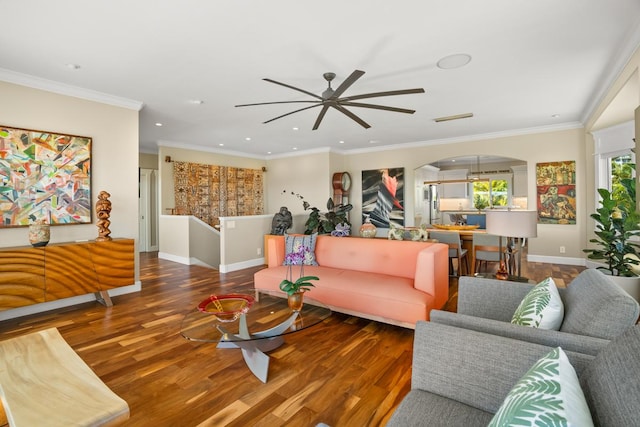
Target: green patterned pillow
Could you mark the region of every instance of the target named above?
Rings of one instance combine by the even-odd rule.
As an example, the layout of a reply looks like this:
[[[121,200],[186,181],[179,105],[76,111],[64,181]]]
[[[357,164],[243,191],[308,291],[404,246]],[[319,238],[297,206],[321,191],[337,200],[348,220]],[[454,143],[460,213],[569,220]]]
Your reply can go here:
[[[511,323],[536,328],[552,330],[559,330],[563,320],[564,314],[564,307],[556,286],[552,278],[547,278],[532,288],[525,296],[516,310],[512,318]]]
[[[577,426],[584,427],[593,426],[590,412],[583,392],[580,387],[578,378],[565,353],[558,347],[553,350],[535,363],[532,367],[516,384],[511,390],[491,421],[488,427],[505,426]]]

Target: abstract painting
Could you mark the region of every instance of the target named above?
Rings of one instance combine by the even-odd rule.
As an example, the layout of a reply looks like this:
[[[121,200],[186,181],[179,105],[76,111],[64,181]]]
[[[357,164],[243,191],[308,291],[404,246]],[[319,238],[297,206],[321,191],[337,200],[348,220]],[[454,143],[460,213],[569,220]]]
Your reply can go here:
[[[91,138],[43,131],[18,129],[0,125],[0,227],[14,227],[27,226],[33,222],[42,220],[50,225],[67,224],[82,224],[91,223]]]
[[[367,217],[376,227],[383,228],[390,228],[390,222],[404,228],[404,168],[386,168],[381,169],[362,171],[362,222],[364,223]]]
[[[559,161],[561,162],[536,163],[536,170],[537,206],[538,214],[538,223],[545,224],[576,224],[576,184],[575,161]]]

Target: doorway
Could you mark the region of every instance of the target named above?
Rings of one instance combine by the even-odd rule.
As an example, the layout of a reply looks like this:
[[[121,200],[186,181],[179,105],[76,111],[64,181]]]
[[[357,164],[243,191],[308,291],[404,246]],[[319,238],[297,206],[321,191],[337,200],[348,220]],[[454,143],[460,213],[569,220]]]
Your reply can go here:
[[[150,252],[158,250],[158,220],[157,187],[157,171],[152,169],[140,169],[139,176],[139,252]]]

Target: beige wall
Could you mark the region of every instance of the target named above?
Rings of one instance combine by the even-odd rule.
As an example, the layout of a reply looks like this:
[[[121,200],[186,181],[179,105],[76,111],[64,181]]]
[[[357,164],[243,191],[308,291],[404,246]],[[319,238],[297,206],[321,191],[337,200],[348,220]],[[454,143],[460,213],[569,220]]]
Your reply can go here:
[[[265,206],[265,214],[275,214],[282,206],[286,206],[292,214],[304,214],[303,201],[293,196],[291,192],[302,195],[305,200],[322,211],[326,210],[327,199],[332,196],[331,183],[331,153],[327,150],[322,152],[295,156],[289,156],[271,159],[267,161],[267,188],[265,192],[267,196]]]
[[[139,153],[139,167],[143,169],[149,169],[158,170],[158,160],[159,156],[156,154],[143,153]]]
[[[584,193],[589,190],[584,180],[585,158],[584,130],[580,129],[565,130],[471,141],[452,144],[427,146],[357,154],[347,156],[347,169],[351,174],[354,182],[351,198],[354,208],[351,220],[354,230],[358,229],[361,223],[361,171],[365,170],[389,167],[405,167],[405,192],[404,197],[407,222],[412,224],[413,218],[415,193],[414,188],[414,169],[437,160],[462,155],[495,155],[526,160],[527,164],[529,209],[536,209],[535,164],[541,162],[568,160],[575,160],[578,172],[576,186],[578,191],[577,206],[577,224],[560,226],[556,225],[538,225],[538,239],[530,239],[529,253],[533,255],[560,256],[559,247],[566,246],[564,257],[583,258],[581,250],[584,246],[584,234],[580,230],[584,223],[585,211]]]
[[[21,128],[43,130],[91,137],[93,141],[92,146],[92,196],[94,207],[98,193],[103,189],[111,194],[112,207],[110,228],[112,237],[138,238],[138,195],[137,191],[138,171],[138,111],[53,93],[0,81],[0,115],[3,125]],[[93,217],[93,224],[53,226],[51,230],[51,243],[79,240],[91,240],[97,238],[98,230],[95,224],[95,207]],[[29,245],[26,228],[0,229],[0,247]],[[139,266],[136,258],[136,281],[139,276]]]

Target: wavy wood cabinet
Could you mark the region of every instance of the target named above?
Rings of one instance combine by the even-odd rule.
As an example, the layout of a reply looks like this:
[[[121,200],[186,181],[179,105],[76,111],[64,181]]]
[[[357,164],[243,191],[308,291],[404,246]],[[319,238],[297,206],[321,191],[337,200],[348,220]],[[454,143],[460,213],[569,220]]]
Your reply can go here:
[[[38,248],[27,247],[11,248],[0,248],[0,311],[94,292],[101,302],[111,305],[107,291],[110,289],[134,284],[134,239],[116,239],[107,242],[97,242],[93,241],[53,244]]]

